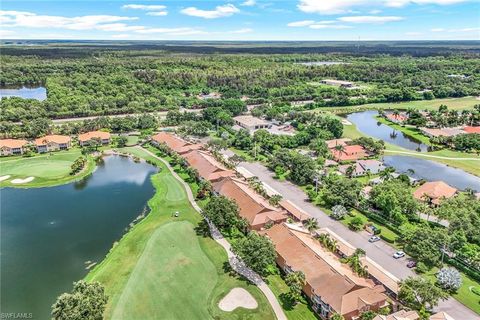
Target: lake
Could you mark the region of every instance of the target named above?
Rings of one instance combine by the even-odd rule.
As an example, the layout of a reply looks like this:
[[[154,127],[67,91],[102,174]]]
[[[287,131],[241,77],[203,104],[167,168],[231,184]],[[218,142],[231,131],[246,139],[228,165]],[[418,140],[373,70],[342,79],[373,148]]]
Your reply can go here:
[[[41,101],[45,100],[47,97],[47,92],[45,87],[25,87],[25,86],[21,88],[0,88],[0,100],[1,98],[12,97],[18,97],[26,99],[35,99]]]
[[[86,266],[94,262],[101,262],[115,241],[119,240],[133,220],[147,210],[147,202],[155,193],[149,177],[158,170],[147,163],[134,163],[131,159],[118,156],[108,156],[92,175],[83,180],[58,187],[25,189],[3,188],[1,192],[1,298],[2,312],[13,312],[32,313],[34,319],[49,319],[52,304],[60,293],[71,291],[73,282],[82,279],[88,272]]]
[[[384,156],[383,159],[385,165],[393,167],[400,173],[406,173],[417,179],[424,179],[428,181],[436,181],[440,180],[458,189],[462,190],[469,188],[480,192],[480,178],[457,168],[453,168],[443,164],[428,160],[407,156],[394,155],[396,156]],[[413,170],[413,174],[408,173],[409,168]]]
[[[354,123],[359,131],[367,135],[404,148],[409,150],[416,151],[420,150],[420,151],[424,152],[428,151],[428,146],[418,141],[387,125],[379,123],[375,118],[378,114],[378,112],[373,110],[366,111],[349,114],[347,118],[350,122]]]

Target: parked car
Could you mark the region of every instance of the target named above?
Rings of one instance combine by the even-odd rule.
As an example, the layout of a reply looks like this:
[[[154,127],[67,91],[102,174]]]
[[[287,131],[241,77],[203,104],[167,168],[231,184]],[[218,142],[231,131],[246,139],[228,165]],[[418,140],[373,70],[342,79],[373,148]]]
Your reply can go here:
[[[409,268],[413,268],[416,267],[417,263],[416,261],[412,260],[411,260],[407,263],[407,267]]]
[[[373,243],[381,240],[380,237],[376,236],[371,236],[373,237],[370,237],[368,241],[371,243]]]
[[[402,251],[398,251],[394,253],[393,257],[396,259],[397,259],[401,258],[405,256],[405,253]]]

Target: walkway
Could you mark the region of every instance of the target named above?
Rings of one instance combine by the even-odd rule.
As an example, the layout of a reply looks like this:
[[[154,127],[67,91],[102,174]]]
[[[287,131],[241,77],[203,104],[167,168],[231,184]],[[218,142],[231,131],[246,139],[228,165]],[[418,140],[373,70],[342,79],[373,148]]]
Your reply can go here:
[[[395,260],[392,256],[396,250],[384,241],[380,241],[373,243],[369,243],[368,240],[371,235],[364,231],[358,232],[353,232],[341,223],[332,219],[318,207],[309,202],[305,193],[297,186],[288,181],[279,181],[273,178],[273,173],[267,168],[259,163],[252,163],[242,162],[238,166],[245,168],[259,178],[259,180],[271,186],[283,196],[283,198],[289,200],[299,207],[304,210],[317,219],[320,227],[327,227],[356,248],[361,248],[366,251],[367,256],[379,265],[400,279],[404,279],[415,275],[413,271],[406,267],[408,257]],[[444,311],[448,313],[457,320],[471,320],[480,319],[480,317],[471,310],[453,298],[447,300],[441,301],[436,309],[438,311]]]
[[[278,320],[287,320],[282,308],[279,303],[276,297],[268,286],[259,275],[252,270],[237,256],[232,252],[230,243],[226,240],[213,223],[212,223],[204,216],[209,225],[212,238],[226,250],[231,268],[243,276],[256,285],[262,291],[269,302]],[[136,147],[161,161],[167,166],[173,175],[184,187],[187,193],[188,198],[192,206],[203,216],[201,207],[199,207],[194,198],[191,190],[187,183],[173,170],[168,162],[148,150],[138,146]]]

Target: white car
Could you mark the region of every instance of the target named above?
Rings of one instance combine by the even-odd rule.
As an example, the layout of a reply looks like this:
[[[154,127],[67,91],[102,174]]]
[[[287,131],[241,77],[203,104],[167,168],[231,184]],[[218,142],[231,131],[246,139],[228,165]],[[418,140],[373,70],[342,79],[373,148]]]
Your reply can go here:
[[[368,241],[371,243],[373,243],[381,240],[380,237],[376,236],[371,236],[373,237],[370,237]]]
[[[393,257],[396,259],[397,259],[401,258],[405,256],[405,253],[402,251],[398,251],[394,253]]]

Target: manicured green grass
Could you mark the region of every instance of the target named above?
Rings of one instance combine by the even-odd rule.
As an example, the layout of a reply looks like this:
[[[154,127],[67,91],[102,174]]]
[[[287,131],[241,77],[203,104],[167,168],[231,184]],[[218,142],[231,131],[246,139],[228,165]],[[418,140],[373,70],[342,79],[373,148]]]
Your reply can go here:
[[[480,296],[472,292],[471,288],[475,287],[480,290],[480,283],[474,280],[463,273],[461,273],[462,282],[461,286],[457,292],[453,294],[453,297],[460,302],[480,315]],[[424,275],[424,276],[433,280],[436,281],[436,274],[439,270],[436,268],[434,268]]]
[[[138,148],[124,148],[119,150],[128,152],[153,162],[160,168],[160,172],[152,176],[152,182],[157,191],[154,196],[148,203],[151,210],[147,217],[131,229],[111,250],[107,257],[87,275],[86,280],[104,283],[109,299],[105,313],[105,319],[203,319],[207,318],[224,319],[273,319],[274,315],[266,299],[258,288],[237,276],[231,275],[225,250],[212,239],[204,235],[203,230],[199,225],[202,219],[189,203],[184,188],[171,174],[166,165]],[[223,312],[218,307],[218,302],[234,287],[243,287],[254,296],[258,303],[258,309],[252,310],[239,308],[232,312]],[[176,218],[171,215],[176,211],[180,212],[180,216]]]
[[[305,297],[302,296],[302,300],[295,305],[293,305],[287,296],[288,291],[289,293],[289,288],[285,282],[280,275],[270,275],[267,279],[267,283],[277,298],[281,305],[286,315],[289,320],[309,320],[320,319],[314,312],[311,308]]]
[[[5,157],[0,159],[0,176],[8,175],[12,176],[7,180],[0,182],[0,187],[8,186],[28,188],[33,187],[44,187],[64,184],[81,178],[91,173],[95,167],[94,161],[90,156],[84,170],[75,176],[70,176],[71,166],[76,159],[81,156],[81,151],[76,148],[69,150],[37,155],[30,157],[23,157],[19,156],[11,157]],[[9,182],[15,178],[23,179],[28,177],[34,177],[33,181],[23,184],[13,184]]]
[[[137,135],[131,135],[127,136],[127,141],[126,145],[128,146],[132,146],[137,145],[139,140],[139,136]]]
[[[324,107],[316,109],[315,111],[331,111],[337,113],[352,112],[365,110],[382,109],[394,109],[405,110],[410,108],[424,110],[424,109],[433,110],[437,110],[441,104],[447,105],[449,109],[456,110],[462,110],[471,108],[475,105],[480,103],[480,100],[477,100],[476,97],[464,97],[460,98],[436,99],[430,100],[426,100],[391,103],[374,103],[355,106],[337,107]]]

